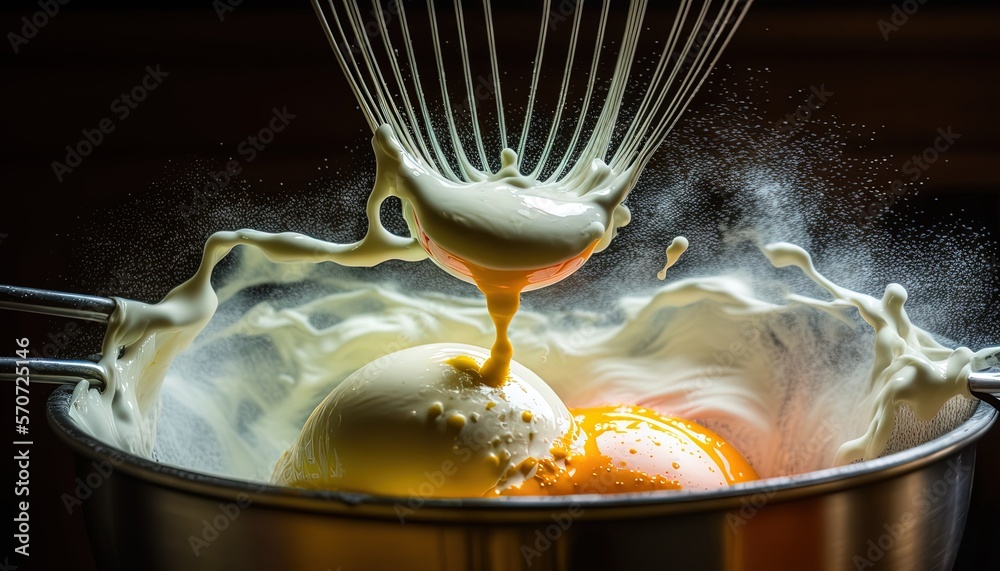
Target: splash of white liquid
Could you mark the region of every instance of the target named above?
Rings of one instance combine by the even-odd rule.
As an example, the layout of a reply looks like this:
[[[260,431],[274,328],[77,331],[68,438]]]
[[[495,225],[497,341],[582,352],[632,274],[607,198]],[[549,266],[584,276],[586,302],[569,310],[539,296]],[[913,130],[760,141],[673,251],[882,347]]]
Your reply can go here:
[[[377,217],[378,208],[386,196],[375,191],[369,203],[369,210],[376,213],[365,239],[353,244],[332,244],[294,233],[270,234],[249,230],[215,233],[206,243],[201,264],[193,277],[171,291],[160,303],[153,305],[117,298],[117,307],[110,319],[103,345],[103,357],[100,363],[106,370],[108,383],[103,393],[89,392],[85,382],[76,387],[71,416],[84,423],[98,439],[114,443],[128,451],[148,456],[152,452],[157,401],[162,381],[174,357],[187,348],[212,317],[218,305],[218,299],[211,283],[211,274],[217,263],[239,244],[252,244],[260,248],[273,262],[312,261],[334,261],[340,264],[369,267],[390,259],[419,260],[427,256],[415,240],[392,235],[380,223]]]
[[[668,270],[676,264],[680,258],[687,250],[689,246],[689,241],[684,236],[679,236],[674,238],[665,250],[666,262],[663,268],[657,274],[657,278],[661,281],[665,280]]]
[[[871,370],[865,406],[870,410],[871,423],[864,435],[843,444],[837,452],[837,463],[877,457],[886,446],[893,431],[895,414],[899,406],[905,403],[913,410],[919,420],[929,421],[939,412],[946,402],[959,395],[973,400],[968,388],[968,378],[973,360],[980,361],[996,349],[987,349],[975,354],[965,346],[953,350],[937,342],[930,333],[911,323],[904,307],[907,297],[906,289],[896,283],[888,285],[882,298],[878,299],[837,286],[817,272],[808,253],[796,246],[788,244],[772,244],[763,249],[774,267],[796,266],[835,297],[832,302],[822,304],[810,299],[795,297],[789,299],[822,308],[854,307],[875,332],[875,361]]]
[[[789,293],[785,306],[754,298],[750,282],[729,275],[672,282],[651,297],[622,300],[626,322],[611,328],[585,318],[568,332],[555,326],[553,316],[522,311],[513,325],[521,362],[547,381],[568,405],[579,406],[627,402],[694,419],[723,434],[764,476],[802,471],[879,456],[893,428],[898,404],[910,404],[922,420],[934,416],[946,400],[971,397],[965,385],[971,364],[991,352],[944,348],[905,316],[903,288],[891,284],[882,300],[836,287],[816,271],[807,253],[791,244],[774,244],[763,249],[776,267],[796,266],[831,293],[830,302]],[[264,337],[281,355],[276,364],[293,372],[250,378],[235,376],[187,379],[184,364],[168,383],[173,405],[201,409],[225,461],[208,467],[182,458],[192,441],[160,443],[166,456],[185,467],[263,481],[277,457],[296,436],[305,416],[328,391],[353,371],[395,350],[437,341],[486,345],[492,333],[488,316],[480,302],[446,297],[422,298],[377,288],[357,287],[321,298],[297,308],[275,312],[260,305],[227,329],[199,343],[203,346],[251,335]],[[149,456],[154,448],[159,393],[170,363],[209,321],[218,301],[208,281],[212,265],[237,244],[251,245],[263,252],[256,264],[344,258],[360,264],[356,248],[325,243],[294,233],[277,235],[248,231],[215,234],[206,247],[206,256],[197,274],[155,306],[122,300],[105,347],[126,346],[122,359],[104,358],[110,381],[104,393],[78,385],[71,415],[95,437],[132,452]],[[821,357],[854,308],[874,330],[868,374],[855,368],[826,391],[790,399],[811,369],[784,370],[775,367],[793,352],[801,352],[801,364]],[[262,412],[246,435],[235,432],[234,406],[249,397]],[[804,456],[808,442],[796,442],[797,435],[810,435],[832,418],[836,427],[829,439]],[[330,329],[309,325],[313,315],[340,314],[345,320]],[[403,251],[397,246],[370,252],[364,261]],[[367,313],[360,308],[370,301],[380,308]],[[252,398],[278,390],[282,398]],[[226,287],[231,294],[244,288],[237,282]],[[849,336],[864,339],[864,331],[855,329]],[[719,359],[724,347],[733,358]],[[167,420],[169,433],[179,428]]]

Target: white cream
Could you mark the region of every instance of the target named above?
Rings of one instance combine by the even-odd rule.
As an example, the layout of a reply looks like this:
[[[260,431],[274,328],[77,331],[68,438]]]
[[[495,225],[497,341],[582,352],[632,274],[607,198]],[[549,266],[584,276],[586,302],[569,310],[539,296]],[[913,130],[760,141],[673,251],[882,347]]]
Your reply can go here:
[[[634,184],[635,170],[617,174],[599,159],[594,159],[589,168],[576,177],[552,183],[541,182],[518,171],[517,155],[507,148],[502,155],[503,167],[495,174],[479,173],[475,182],[454,182],[427,168],[408,154],[388,127],[384,125],[375,132],[375,146],[380,170],[394,173],[394,187],[390,192],[404,201],[404,214],[412,236],[425,233],[434,244],[468,262],[493,270],[530,270],[552,266],[574,258],[597,243],[596,252],[606,248],[618,229],[630,222],[629,210],[622,204]],[[463,280],[470,281],[467,276],[454,272],[436,259],[444,269]]]
[[[689,246],[689,241],[684,236],[679,236],[674,238],[665,250],[666,261],[664,266],[657,274],[657,278],[662,281],[666,279],[667,271],[677,263],[682,255],[686,252]]]

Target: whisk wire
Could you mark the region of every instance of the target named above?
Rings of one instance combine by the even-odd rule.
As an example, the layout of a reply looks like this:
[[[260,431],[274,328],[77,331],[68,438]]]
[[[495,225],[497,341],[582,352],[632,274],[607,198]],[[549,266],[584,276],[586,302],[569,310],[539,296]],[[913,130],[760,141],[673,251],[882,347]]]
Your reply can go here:
[[[470,62],[467,34],[465,28],[465,20],[461,2],[454,2],[462,63],[464,71],[467,99],[475,142],[478,152],[481,166],[479,170],[483,172],[490,172],[489,163],[484,146],[482,133],[480,129],[475,90]]]
[[[392,3],[399,30],[391,29],[381,0],[371,0],[375,22],[367,22],[358,1],[311,0],[336,57],[372,130],[387,123],[407,150],[429,169],[453,182],[478,182],[493,173],[488,139],[495,128],[502,148],[515,148],[521,168],[532,178],[550,184],[577,180],[586,175],[593,160],[602,159],[616,172],[641,171],[677,122],[718,61],[751,4],[751,0],[701,0],[680,0],[665,38],[650,54],[652,68],[639,73],[636,68],[647,59],[639,51],[652,27],[646,24],[650,0],[630,0],[618,35],[611,33],[610,0],[601,0],[590,65],[583,80],[576,79],[584,31],[592,25],[583,0],[559,8],[572,20],[567,34],[554,32],[552,0],[543,0],[526,92],[514,122],[504,96],[498,37],[505,37],[494,19],[492,0],[482,0],[491,93],[496,103],[496,117],[490,125],[479,95],[471,46],[473,27],[467,6],[455,0],[452,7],[456,35],[446,38],[435,0],[425,0],[428,33],[420,39],[430,44],[425,65],[420,62],[415,46],[420,45],[407,15],[407,2]],[[558,90],[552,100],[551,121],[540,121],[544,80],[549,68],[558,69]],[[457,37],[457,72],[464,77],[449,83],[447,43]],[[425,91],[419,67],[432,64],[436,90]],[[547,52],[566,48],[565,59],[555,63]],[[637,96],[634,106],[624,104],[631,93]],[[573,122],[565,119],[571,109],[579,115]],[[604,45],[610,37],[619,41],[614,48]]]
[[[424,157],[427,163],[432,166],[436,163],[438,167],[433,168],[437,173],[457,182],[462,180],[452,169],[450,163],[445,157],[431,120],[431,115],[425,98],[421,96],[423,89],[421,83],[414,50],[414,43],[411,35],[403,2],[397,2],[398,7],[402,33],[415,91],[420,107],[428,138],[434,153],[433,157],[428,155]]]

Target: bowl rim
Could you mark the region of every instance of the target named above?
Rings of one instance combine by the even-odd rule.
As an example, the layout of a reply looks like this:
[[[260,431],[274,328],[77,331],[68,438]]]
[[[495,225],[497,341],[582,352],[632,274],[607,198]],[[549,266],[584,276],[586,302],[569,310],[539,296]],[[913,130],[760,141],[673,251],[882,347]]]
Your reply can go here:
[[[354,518],[407,521],[443,521],[489,523],[531,521],[549,521],[553,514],[566,512],[590,518],[637,518],[687,513],[738,509],[748,503],[756,510],[761,502],[768,505],[876,483],[911,472],[958,454],[987,432],[996,420],[999,411],[982,399],[969,418],[950,431],[923,444],[876,459],[794,475],[768,478],[708,491],[657,491],[614,494],[586,494],[554,497],[508,496],[493,498],[420,498],[376,495],[352,492],[297,489],[223,477],[164,464],[117,449],[84,433],[68,415],[74,386],[62,386],[51,393],[46,406],[46,416],[54,432],[72,451],[95,461],[110,462],[114,469],[159,487],[223,501],[240,501],[276,508],[317,513],[337,514]]]

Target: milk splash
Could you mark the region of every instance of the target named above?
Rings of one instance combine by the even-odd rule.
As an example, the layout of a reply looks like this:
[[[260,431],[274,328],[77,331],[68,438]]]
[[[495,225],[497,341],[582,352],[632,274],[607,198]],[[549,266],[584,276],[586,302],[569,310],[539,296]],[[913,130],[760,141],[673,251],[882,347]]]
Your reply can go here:
[[[879,456],[892,432],[898,404],[907,403],[923,421],[933,417],[952,398],[963,414],[974,403],[965,386],[971,365],[991,352],[946,348],[909,320],[904,309],[905,290],[890,284],[882,300],[840,288],[816,271],[808,254],[794,245],[777,243],[761,248],[775,267],[794,266],[830,293],[828,301],[789,293],[781,305],[755,298],[753,281],[737,275],[690,278],[668,284],[647,297],[622,299],[625,321],[609,326],[601,315],[573,314],[573,327],[560,326],[566,315],[522,311],[512,327],[520,362],[542,376],[571,407],[631,402],[698,421],[725,435],[764,476],[799,472]],[[191,469],[259,480],[298,432],[304,418],[327,392],[358,368],[401,348],[436,342],[488,344],[492,330],[482,302],[442,295],[415,295],[380,286],[316,278],[326,293],[298,306],[278,309],[267,299],[246,307],[239,294],[274,277],[273,263],[332,261],[366,264],[409,249],[383,244],[360,257],[357,245],[335,245],[295,233],[273,234],[247,230],[214,234],[197,274],[155,306],[120,299],[105,345],[109,383],[103,394],[81,383],[75,393],[70,415],[96,438],[149,458],[157,446],[159,458]],[[797,376],[816,373],[809,364],[837,344],[869,343],[870,361],[848,369],[841,378],[831,378],[826,392],[795,396],[803,384]],[[252,246],[241,257],[240,277],[219,290],[235,315],[191,345],[219,304],[209,280],[215,262],[237,245]],[[161,388],[165,389],[169,414],[200,418],[199,423],[166,422],[167,434],[155,442]],[[803,437],[832,422],[837,427],[829,439],[806,454]],[[781,366],[795,350],[803,353],[789,367]],[[867,334],[851,315],[860,314],[872,334]],[[324,316],[336,316],[332,326],[316,325]],[[258,357],[244,354],[247,347],[263,347]],[[721,348],[729,349],[735,358],[719,359]],[[125,346],[120,359],[112,348]],[[169,365],[186,348],[176,367]]]

